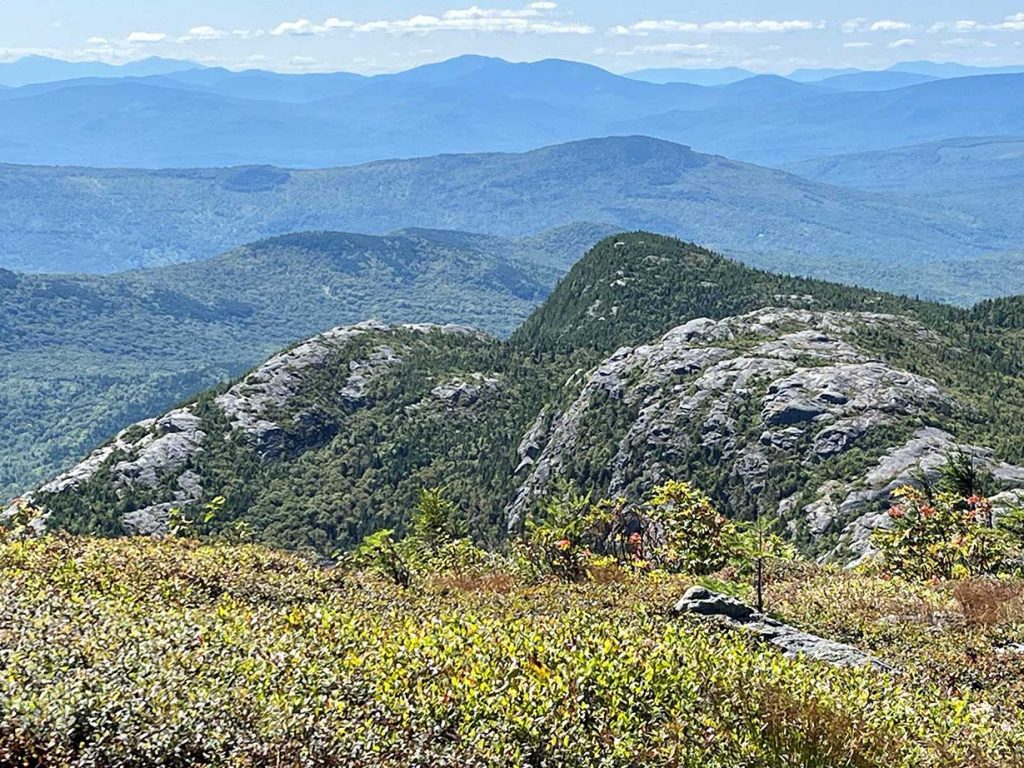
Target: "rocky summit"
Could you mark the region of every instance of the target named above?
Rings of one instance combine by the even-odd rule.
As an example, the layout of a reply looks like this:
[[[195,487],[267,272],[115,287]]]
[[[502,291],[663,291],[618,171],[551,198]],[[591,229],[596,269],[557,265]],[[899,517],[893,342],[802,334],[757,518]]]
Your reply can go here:
[[[890,492],[922,473],[934,480],[956,443],[951,435],[927,424],[941,423],[963,405],[930,378],[899,370],[858,344],[858,336],[880,327],[932,344],[940,340],[920,323],[893,315],[768,308],[718,321],[702,318],[682,324],[651,345],[620,349],[584,378],[578,395],[564,410],[539,423],[520,447],[523,481],[509,509],[509,528],[517,530],[537,499],[547,495],[558,480],[571,479],[577,456],[594,450],[596,440],[610,446],[597,474],[604,479],[598,491],[609,496],[634,496],[669,479],[691,475],[698,464],[712,464],[735,515],[756,511],[783,519],[794,533],[816,540],[835,532],[848,550],[862,554],[869,548],[869,531],[885,523]],[[1024,468],[996,461],[989,449],[965,447],[1005,490],[1024,487]],[[807,503],[808,487],[791,482],[796,475],[811,481],[812,502]],[[615,426],[602,434],[602,423]]]
[[[726,514],[739,520],[765,517],[806,553],[847,562],[872,554],[871,531],[888,525],[891,493],[908,482],[934,482],[953,451],[970,456],[999,507],[1024,497],[1024,450],[1016,424],[1024,423],[1024,395],[1014,372],[1021,356],[1016,333],[970,311],[753,270],[676,240],[640,233],[608,238],[577,264],[551,297],[510,340],[502,342],[463,326],[361,324],[336,328],[277,354],[247,375],[157,418],[128,428],[76,466],[31,494],[53,527],[108,534],[162,532],[171,510],[225,498],[225,523],[244,521],[269,543],[334,553],[382,526],[404,527],[420,489],[443,485],[467,512],[475,537],[496,541],[519,532],[540,501],[568,484],[594,495],[636,501],[667,479],[687,479],[706,490]]]

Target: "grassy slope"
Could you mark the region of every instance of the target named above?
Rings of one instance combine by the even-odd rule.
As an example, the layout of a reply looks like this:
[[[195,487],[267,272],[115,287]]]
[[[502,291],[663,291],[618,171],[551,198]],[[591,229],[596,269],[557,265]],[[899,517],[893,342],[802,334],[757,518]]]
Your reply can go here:
[[[804,567],[772,576],[767,605],[802,627],[856,640],[905,671],[902,675],[843,670],[778,656],[694,618],[673,619],[666,610],[689,583],[684,577],[633,577],[605,570],[603,583],[564,585],[526,582],[497,566],[463,573],[419,573],[410,591],[389,586],[370,574],[319,569],[298,558],[250,546],[143,540],[104,542],[64,537],[0,546],[0,575],[7,589],[0,613],[0,761],[11,765],[320,766],[563,766],[617,768],[676,766],[787,768],[925,768],[1018,766],[1024,743],[1020,660],[995,651],[996,645],[1020,639],[1022,583],[1008,581],[996,601],[1000,614],[987,623],[962,585],[912,585]]]

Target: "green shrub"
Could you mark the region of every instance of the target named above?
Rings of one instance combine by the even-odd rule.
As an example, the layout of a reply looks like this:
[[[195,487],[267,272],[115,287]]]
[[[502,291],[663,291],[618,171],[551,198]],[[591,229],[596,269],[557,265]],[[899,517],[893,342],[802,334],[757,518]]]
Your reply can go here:
[[[587,567],[591,554],[586,541],[592,530],[594,510],[590,494],[580,495],[571,485],[563,483],[552,496],[541,501],[535,513],[527,518],[524,543],[518,550],[521,556],[537,576],[552,575],[564,581],[577,582],[585,580],[588,572]]]
[[[975,496],[965,499],[955,493],[943,491],[932,494],[906,485],[893,493],[894,504],[889,511],[891,529],[876,531],[872,537],[882,556],[882,567],[895,574],[911,578],[926,579],[934,578],[947,579],[999,573],[1012,561],[1013,551],[1011,540],[1004,531],[991,527],[991,504],[985,499]]]
[[[665,568],[695,575],[709,574],[725,566],[739,551],[736,526],[718,512],[709,498],[699,490],[684,482],[670,481],[654,489],[642,510],[642,517],[648,521],[645,538],[651,542],[648,551],[653,562]]]
[[[590,495],[581,495],[564,484],[555,495],[541,502],[535,515],[528,519],[526,530],[527,554],[539,572],[553,574],[567,581],[581,581],[587,578],[590,566],[596,556],[610,557],[621,566],[627,566],[634,570],[658,569],[695,575],[709,575],[743,553],[741,538],[735,526],[717,511],[707,496],[686,482],[670,481],[653,490],[644,504],[632,505],[621,499],[593,502]]]
[[[411,586],[412,574],[410,567],[395,541],[393,530],[383,529],[367,536],[347,558],[352,565],[358,568],[368,568],[373,569],[385,576],[398,586],[407,587]]]

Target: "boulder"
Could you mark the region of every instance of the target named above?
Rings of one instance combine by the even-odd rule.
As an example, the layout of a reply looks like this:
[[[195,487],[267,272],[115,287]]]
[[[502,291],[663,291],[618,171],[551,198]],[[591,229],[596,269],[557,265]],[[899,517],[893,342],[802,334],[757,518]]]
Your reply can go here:
[[[449,408],[464,408],[473,406],[482,400],[495,394],[501,388],[501,380],[495,377],[489,377],[478,373],[465,377],[454,378],[440,384],[430,392],[433,397]]]
[[[760,641],[776,649],[788,658],[803,658],[843,667],[868,667],[878,671],[893,672],[893,668],[852,646],[834,641],[801,631],[793,627],[774,620],[733,598],[696,585],[688,590],[676,605],[674,611],[678,615],[696,615],[714,618],[729,628],[749,633]]]

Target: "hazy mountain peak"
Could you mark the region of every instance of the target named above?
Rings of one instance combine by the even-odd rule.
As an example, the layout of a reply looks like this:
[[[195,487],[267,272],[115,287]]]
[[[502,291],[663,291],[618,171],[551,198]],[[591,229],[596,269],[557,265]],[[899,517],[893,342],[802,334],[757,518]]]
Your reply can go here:
[[[200,69],[202,65],[188,61],[158,57],[152,57],[117,65],[94,61],[67,61],[39,55],[30,55],[9,63],[0,63],[0,83],[14,87],[26,85],[92,77],[102,78],[143,77]]]

